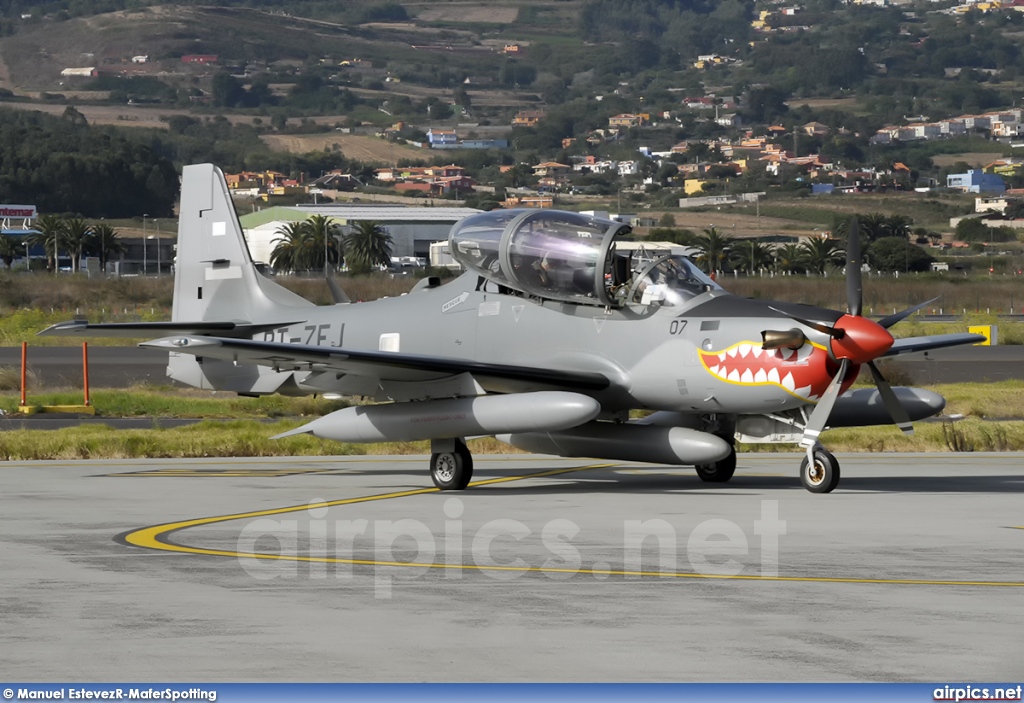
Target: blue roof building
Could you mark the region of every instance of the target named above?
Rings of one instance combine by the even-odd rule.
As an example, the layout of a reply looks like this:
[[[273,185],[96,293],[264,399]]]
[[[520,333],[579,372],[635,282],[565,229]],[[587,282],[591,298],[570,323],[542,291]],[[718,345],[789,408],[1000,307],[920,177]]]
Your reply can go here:
[[[969,193],[1005,193],[1006,187],[1003,178],[995,174],[987,173],[980,169],[973,169],[963,174],[950,174],[947,178],[947,188],[960,190]]]

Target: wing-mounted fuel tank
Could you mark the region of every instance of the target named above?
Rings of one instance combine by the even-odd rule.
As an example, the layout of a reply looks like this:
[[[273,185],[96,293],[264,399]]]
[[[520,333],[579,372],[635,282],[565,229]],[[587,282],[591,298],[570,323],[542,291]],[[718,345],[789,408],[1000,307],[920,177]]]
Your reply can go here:
[[[291,431],[277,435],[274,439],[307,433],[321,438],[344,442],[410,441],[467,437],[570,428],[590,421],[600,413],[600,404],[592,398],[581,394],[559,391],[542,391],[537,392],[352,407],[336,411]]]
[[[730,455],[733,449],[727,441],[713,434],[684,427],[666,427],[628,423],[590,422],[579,426],[559,431],[538,432],[498,435],[498,439],[526,451],[568,457],[583,457],[643,462],[672,465],[701,465],[712,464]]]

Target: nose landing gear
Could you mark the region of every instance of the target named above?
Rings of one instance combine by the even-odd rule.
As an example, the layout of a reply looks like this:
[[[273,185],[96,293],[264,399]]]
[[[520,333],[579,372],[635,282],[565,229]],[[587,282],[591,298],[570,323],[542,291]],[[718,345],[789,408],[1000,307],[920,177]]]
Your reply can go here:
[[[800,466],[800,480],[806,490],[816,493],[828,493],[835,489],[840,480],[840,464],[834,455],[818,445],[812,448],[803,459]]]

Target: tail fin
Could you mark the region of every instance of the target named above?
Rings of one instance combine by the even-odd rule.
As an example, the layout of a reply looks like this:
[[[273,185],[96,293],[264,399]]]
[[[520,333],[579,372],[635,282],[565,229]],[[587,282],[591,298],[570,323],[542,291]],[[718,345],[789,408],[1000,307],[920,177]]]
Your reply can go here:
[[[254,268],[222,171],[212,164],[185,165],[182,180],[172,321],[228,321],[260,324],[304,319],[312,303],[265,278]]]

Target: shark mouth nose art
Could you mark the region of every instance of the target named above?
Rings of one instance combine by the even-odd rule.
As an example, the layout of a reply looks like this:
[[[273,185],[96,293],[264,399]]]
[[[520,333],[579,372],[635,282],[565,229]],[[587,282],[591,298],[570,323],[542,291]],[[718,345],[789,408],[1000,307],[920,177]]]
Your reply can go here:
[[[827,388],[832,378],[827,367],[829,358],[825,348],[808,342],[796,350],[785,348],[764,351],[760,342],[742,342],[721,351],[700,352],[701,361],[710,374],[722,381],[749,386],[774,385],[803,400],[817,401]]]

